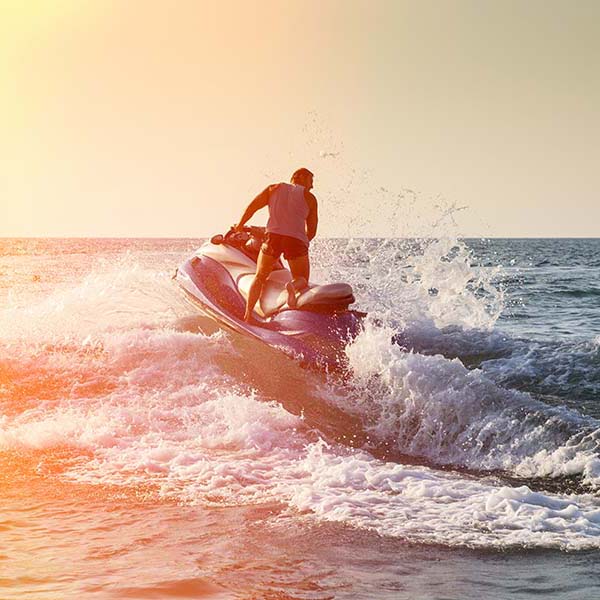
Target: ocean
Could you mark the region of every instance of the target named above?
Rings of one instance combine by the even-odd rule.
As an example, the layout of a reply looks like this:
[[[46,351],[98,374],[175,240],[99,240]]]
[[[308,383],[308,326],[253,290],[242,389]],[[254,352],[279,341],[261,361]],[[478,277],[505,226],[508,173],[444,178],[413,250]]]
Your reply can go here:
[[[203,241],[188,239],[0,239],[0,597],[4,599],[130,598],[351,599],[596,599],[600,591],[600,239],[316,239],[312,253],[314,281],[351,283],[359,309],[370,313],[364,330],[345,350],[350,370],[341,374],[302,367],[288,356],[221,329],[191,306],[171,278],[176,267]],[[352,437],[356,422],[367,436]]]

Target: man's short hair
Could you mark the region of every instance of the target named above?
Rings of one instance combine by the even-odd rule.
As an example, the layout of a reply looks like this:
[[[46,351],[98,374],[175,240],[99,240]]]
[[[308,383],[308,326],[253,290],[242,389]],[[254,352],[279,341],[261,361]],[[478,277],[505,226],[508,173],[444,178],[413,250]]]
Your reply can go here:
[[[307,176],[313,176],[314,178],[314,175],[311,171],[306,168],[303,167],[296,170],[292,175],[290,180],[292,183],[296,180]]]

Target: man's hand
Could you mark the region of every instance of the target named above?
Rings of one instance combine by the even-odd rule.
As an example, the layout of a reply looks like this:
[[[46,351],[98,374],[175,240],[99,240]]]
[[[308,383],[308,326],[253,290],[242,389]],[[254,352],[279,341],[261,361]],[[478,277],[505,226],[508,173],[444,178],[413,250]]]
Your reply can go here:
[[[247,207],[239,223],[233,226],[233,230],[237,232],[242,232],[245,224],[251,219],[255,212],[267,206],[268,206],[269,197],[270,191],[273,186],[269,186],[255,198]]]

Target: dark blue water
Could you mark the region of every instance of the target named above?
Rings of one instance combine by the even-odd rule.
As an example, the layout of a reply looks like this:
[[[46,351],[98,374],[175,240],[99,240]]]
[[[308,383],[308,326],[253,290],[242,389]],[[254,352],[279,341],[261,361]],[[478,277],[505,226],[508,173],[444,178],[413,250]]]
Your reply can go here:
[[[502,265],[502,272],[496,279],[497,285],[505,291],[505,307],[496,325],[496,330],[507,334],[508,340],[500,352],[501,356],[483,361],[482,367],[487,372],[493,374],[505,385],[525,390],[549,400],[563,403],[595,417],[600,417],[600,239],[511,239],[507,240],[469,240],[468,244],[473,252],[473,264],[479,266]]]

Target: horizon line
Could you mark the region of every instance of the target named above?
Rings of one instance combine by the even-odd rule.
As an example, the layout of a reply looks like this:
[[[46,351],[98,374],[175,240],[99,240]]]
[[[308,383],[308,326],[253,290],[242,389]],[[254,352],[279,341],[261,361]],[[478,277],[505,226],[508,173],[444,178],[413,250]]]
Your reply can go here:
[[[456,237],[457,239],[486,240],[501,240],[512,239],[516,240],[553,239],[582,239],[593,240],[600,239],[600,236],[575,236],[563,235],[553,236],[543,235],[521,236],[492,236],[488,235],[482,236],[462,235],[448,236],[450,235],[434,236],[429,235],[421,236],[360,236],[353,235],[349,236],[320,236],[316,239],[329,240],[352,239],[396,239],[400,240],[423,239],[442,239],[445,237]],[[96,239],[113,240],[183,240],[210,239],[213,235],[201,236],[120,236],[100,235],[96,236],[64,235],[37,236],[33,235],[19,236],[6,236],[0,235],[0,240],[42,240],[46,239],[65,240],[85,239],[90,240]]]

